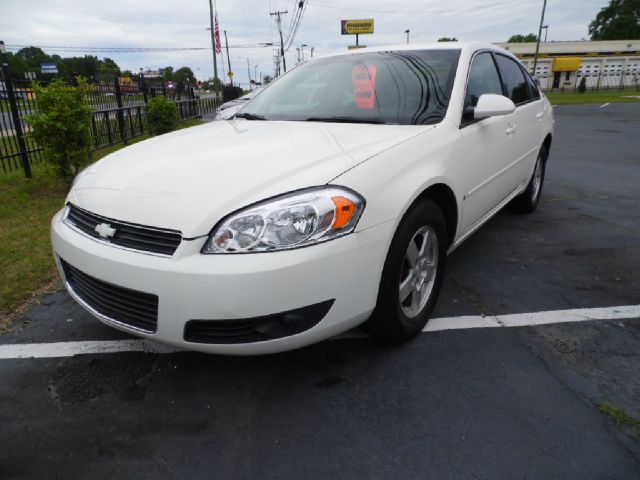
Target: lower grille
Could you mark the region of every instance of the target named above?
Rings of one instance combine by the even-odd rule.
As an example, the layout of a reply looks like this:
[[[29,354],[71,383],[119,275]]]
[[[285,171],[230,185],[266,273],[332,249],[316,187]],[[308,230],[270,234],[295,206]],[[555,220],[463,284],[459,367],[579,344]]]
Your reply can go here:
[[[155,333],[157,326],[158,296],[114,285],[95,278],[84,273],[60,259],[66,281],[73,292],[82,302],[98,313],[118,323],[149,333]]]
[[[191,320],[186,323],[184,333],[184,338],[187,342],[213,344],[235,344],[261,342],[294,335],[310,329],[319,323],[327,314],[334,302],[333,299],[293,310],[265,316],[246,319],[228,320]]]

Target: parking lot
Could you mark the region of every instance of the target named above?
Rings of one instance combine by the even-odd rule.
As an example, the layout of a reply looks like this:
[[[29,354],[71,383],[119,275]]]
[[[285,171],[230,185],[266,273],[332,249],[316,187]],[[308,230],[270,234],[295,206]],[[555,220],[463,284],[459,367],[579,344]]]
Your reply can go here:
[[[623,409],[631,418],[640,418],[640,319],[616,316],[617,306],[640,306],[640,104],[557,106],[556,127],[542,200],[538,211],[528,217],[502,211],[449,257],[448,272],[435,316],[453,320],[465,315],[500,322],[503,315],[596,308],[600,319],[562,323],[563,313],[546,314],[547,324],[515,327],[471,328],[431,331],[402,346],[386,346],[357,333],[296,351],[264,357],[234,358],[183,352],[168,353],[126,352],[57,357],[0,359],[0,478],[327,478],[640,479],[640,425],[617,425],[598,408],[604,404]],[[131,338],[99,323],[81,309],[62,291],[47,296],[8,333],[0,335],[0,347],[18,344],[117,340]]]

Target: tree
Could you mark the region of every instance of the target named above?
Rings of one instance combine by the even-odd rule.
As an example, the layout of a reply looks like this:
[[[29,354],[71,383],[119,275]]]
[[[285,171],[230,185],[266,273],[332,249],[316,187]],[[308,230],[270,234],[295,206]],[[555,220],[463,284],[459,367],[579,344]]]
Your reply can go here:
[[[31,46],[32,47],[26,47],[19,50],[16,55],[28,61],[39,61],[42,59],[48,59],[49,56],[41,49],[39,47],[35,47]]]
[[[457,42],[458,40],[457,38],[453,37],[442,37],[438,39],[437,42]]]
[[[220,79],[221,78],[211,78],[203,83],[207,84],[206,85],[206,88],[213,91],[222,91],[224,85]]]
[[[585,93],[586,91],[586,77],[583,76],[580,81],[579,85],[578,86],[578,92],[581,93]]]
[[[536,34],[531,33],[526,35],[519,34],[513,35],[509,38],[507,42],[510,43],[529,43],[536,42],[538,38]]]
[[[77,174],[79,170],[90,158],[92,142],[91,126],[92,110],[85,100],[89,89],[84,79],[78,78],[79,87],[66,86],[63,80],[57,79],[47,87],[42,87],[36,83],[34,88],[38,101],[38,112],[26,118],[31,127],[30,134],[34,139],[44,150],[46,160],[55,164],[59,175],[69,181]]]
[[[103,60],[99,61],[98,66],[98,71],[100,75],[107,75],[112,76],[117,75],[118,77],[121,73],[120,69],[116,62],[110,58],[103,58]]]
[[[263,85],[267,85],[273,81],[273,77],[269,75],[265,75],[263,78]]]
[[[95,80],[99,72],[99,60],[96,56],[86,55],[83,57],[70,57],[62,59],[62,72],[65,76],[70,77],[82,76],[88,79]]]
[[[52,57],[48,55],[41,49],[37,47],[27,47],[19,50],[13,57],[9,53],[9,64],[15,78],[22,77],[27,72],[35,72],[38,78],[42,78],[41,69],[41,63],[56,63],[59,65]]]
[[[173,80],[174,76],[174,71],[173,67],[169,66],[168,66],[164,68],[160,68],[159,71],[160,75],[164,77],[166,79],[165,80],[169,81]]]
[[[623,39],[627,40],[636,39],[640,39],[640,0],[610,0],[610,4],[606,7],[602,8],[595,18],[589,25],[589,33],[591,36],[591,40],[618,40]]]
[[[173,78],[177,85],[178,91],[183,92],[186,87],[195,85],[196,81],[193,71],[188,67],[184,66],[174,72]]]

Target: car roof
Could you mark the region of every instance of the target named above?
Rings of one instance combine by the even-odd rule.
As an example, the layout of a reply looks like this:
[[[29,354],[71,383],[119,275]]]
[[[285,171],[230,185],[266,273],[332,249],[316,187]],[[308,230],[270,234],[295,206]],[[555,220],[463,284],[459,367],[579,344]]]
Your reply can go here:
[[[370,52],[393,51],[437,50],[459,50],[463,52],[473,53],[478,50],[491,50],[503,53],[513,57],[513,54],[507,50],[497,45],[483,42],[432,42],[428,43],[417,43],[390,45],[370,47],[355,49],[344,52],[333,53],[325,56],[318,56],[317,59],[348,55],[357,55]]]

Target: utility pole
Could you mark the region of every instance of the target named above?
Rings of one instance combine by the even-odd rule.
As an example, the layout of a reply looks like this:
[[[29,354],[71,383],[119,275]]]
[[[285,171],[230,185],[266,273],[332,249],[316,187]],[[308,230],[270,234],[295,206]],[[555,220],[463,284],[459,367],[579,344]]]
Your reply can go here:
[[[286,73],[286,63],[284,45],[281,24],[281,15],[289,13],[286,9],[285,11],[270,12],[270,16],[277,16],[277,22],[281,45],[280,52],[282,59],[284,72]]]
[[[214,21],[214,12],[212,0],[209,0],[210,12],[210,27],[212,47],[213,60],[214,74],[214,80],[218,79],[217,63],[216,52],[215,40]]]
[[[251,90],[251,82],[250,65],[250,60],[247,56],[247,66],[249,86],[249,90]]]
[[[230,83],[231,86],[233,86],[233,79],[230,60],[229,51],[228,41],[227,34],[226,30],[224,30],[225,40],[225,44],[228,62],[228,68]]]
[[[409,44],[409,40],[410,30],[408,29],[405,30],[406,36],[406,43]]]
[[[302,44],[301,47],[302,59],[303,63],[305,61],[304,48],[308,46],[307,44]]]
[[[544,22],[544,17],[546,8],[547,0],[543,0],[543,7],[540,22],[539,30],[536,45],[535,55],[534,56],[533,71],[531,72],[534,77],[536,76],[536,70],[538,58],[541,35],[542,30]]]

